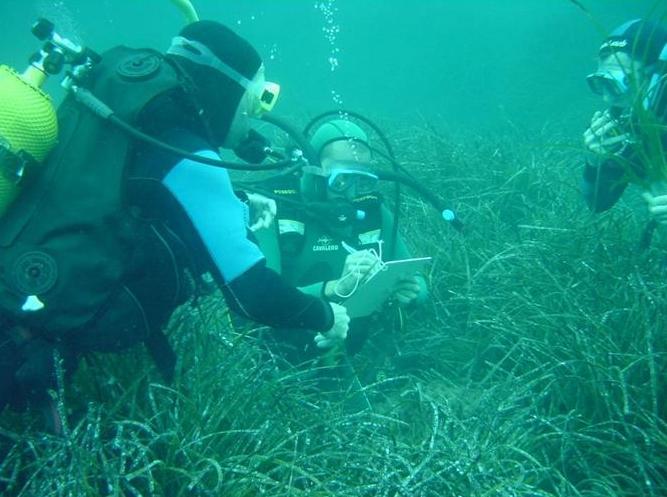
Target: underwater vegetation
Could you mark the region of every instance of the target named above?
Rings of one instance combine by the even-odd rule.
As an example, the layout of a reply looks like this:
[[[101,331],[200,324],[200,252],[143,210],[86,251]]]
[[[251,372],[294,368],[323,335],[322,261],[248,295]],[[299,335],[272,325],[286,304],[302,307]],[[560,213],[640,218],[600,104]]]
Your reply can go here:
[[[407,313],[405,327],[396,338],[396,351],[383,363],[376,362],[372,343],[353,363],[360,377],[370,378],[361,390],[321,390],[310,372],[288,368],[262,350],[253,333],[232,333],[218,298],[207,298],[182,308],[171,323],[169,335],[180,355],[176,383],[166,387],[141,349],[118,357],[95,356],[82,366],[71,385],[55,393],[69,420],[63,438],[41,433],[41,419],[5,411],[0,422],[5,457],[0,467],[4,496],[351,496],[656,497],[667,495],[666,328],[667,285],[666,235],[657,228],[649,247],[637,248],[648,217],[631,191],[612,211],[595,216],[588,213],[578,191],[581,150],[578,136],[561,136],[553,129],[529,132],[508,126],[503,134],[478,136],[426,121],[383,123],[402,165],[452,204],[467,225],[462,235],[447,227],[423,201],[406,190],[401,211],[401,228],[414,253],[434,256],[430,275],[432,300],[424,309]],[[371,407],[359,411],[350,400],[361,395]]]
[[[323,383],[317,372],[292,368],[263,348],[256,328],[241,332],[231,329],[222,298],[217,293],[186,304],[173,317],[167,333],[179,357],[175,382],[166,386],[143,348],[118,355],[87,356],[71,382],[61,378],[54,396],[65,423],[61,437],[45,432],[40,414],[5,411],[0,416],[0,495],[8,497],[180,496],[495,497],[662,497],[667,493],[667,229],[649,220],[646,208],[632,186],[613,210],[593,216],[578,191],[584,152],[580,131],[555,122],[535,131],[508,121],[494,133],[451,129],[442,120],[413,118],[381,121],[399,161],[414,178],[438,194],[460,216],[466,228],[460,233],[448,226],[422,198],[404,187],[400,205],[400,228],[413,254],[433,256],[429,278],[431,299],[424,307],[405,311],[403,329],[393,329],[392,351],[379,351],[373,339],[350,361],[361,383]],[[667,179],[662,125],[638,108],[637,134],[643,136],[640,158],[651,181]],[[332,73],[338,66],[335,25],[327,2],[318,2],[324,18]],[[641,186],[643,180],[627,165],[627,176]],[[582,1],[568,0],[585,14],[591,15]],[[388,188],[385,196],[391,204],[394,191]]]

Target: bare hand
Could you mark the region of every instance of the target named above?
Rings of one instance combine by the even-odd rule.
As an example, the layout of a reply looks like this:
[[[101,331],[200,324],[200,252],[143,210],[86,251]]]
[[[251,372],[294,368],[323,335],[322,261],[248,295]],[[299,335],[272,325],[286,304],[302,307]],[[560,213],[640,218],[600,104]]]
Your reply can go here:
[[[373,272],[373,269],[381,262],[375,253],[368,250],[360,250],[347,256],[340,279],[328,282],[325,291],[325,295],[330,298],[350,296],[355,290],[357,286],[367,280]]]
[[[649,212],[653,219],[655,219],[660,225],[667,225],[667,195],[657,195],[655,196],[649,192],[645,192],[641,195],[647,203]]]
[[[314,337],[314,341],[317,347],[321,349],[327,349],[343,342],[347,336],[349,326],[350,318],[345,307],[338,304],[331,303],[334,319],[334,323],[331,329],[323,333],[319,333]]]
[[[277,211],[276,202],[272,199],[266,197],[255,193],[247,193],[251,224],[249,227],[250,231],[256,231],[262,228],[268,228],[271,224],[276,215]]]
[[[592,152],[599,154],[614,154],[619,153],[624,149],[631,137],[628,132],[623,132],[620,121],[613,117],[610,112],[607,110],[603,112],[599,111],[594,114],[590,126],[584,133],[584,142],[586,147]]]
[[[419,295],[421,291],[421,288],[416,276],[401,278],[397,283],[393,290],[393,297],[398,301],[399,305],[404,306],[409,304],[415,300]]]

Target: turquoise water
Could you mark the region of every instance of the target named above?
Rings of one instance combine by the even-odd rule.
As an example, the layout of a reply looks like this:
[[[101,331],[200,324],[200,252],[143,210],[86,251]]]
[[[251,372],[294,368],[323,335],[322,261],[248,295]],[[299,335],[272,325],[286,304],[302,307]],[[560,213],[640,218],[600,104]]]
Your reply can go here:
[[[510,123],[532,127],[554,122],[568,122],[578,130],[585,124],[596,102],[588,93],[583,77],[592,70],[597,47],[604,33],[627,19],[647,15],[656,4],[655,0],[618,1],[590,0],[582,2],[590,11],[590,17],[569,0],[421,0],[417,1],[379,0],[251,0],[237,1],[199,0],[194,2],[202,18],[212,18],[235,27],[255,45],[266,60],[268,77],[281,82],[284,91],[277,113],[287,115],[312,114],[341,104],[379,118],[438,118],[453,126],[481,130],[505,127]],[[0,48],[0,61],[21,67],[37,45],[28,28],[38,15],[53,19],[61,33],[100,51],[115,44],[164,48],[182,25],[182,16],[168,0],[57,0],[2,0],[0,24],[5,42]]]
[[[227,334],[220,308],[197,305],[181,309],[170,332],[182,365],[174,389],[153,382],[153,372],[143,356],[112,357],[85,366],[67,391],[74,407],[71,438],[56,440],[34,433],[35,422],[6,411],[0,421],[0,444],[10,434],[16,448],[0,468],[0,484],[14,484],[4,495],[328,495],[560,497],[602,496],[651,497],[667,496],[665,411],[667,231],[656,230],[652,245],[643,252],[636,249],[648,219],[645,205],[632,189],[608,214],[591,217],[578,193],[583,150],[580,136],[600,102],[589,93],[584,77],[594,69],[598,43],[609,30],[628,19],[643,16],[665,20],[665,0],[580,0],[587,12],[568,0],[195,0],[200,16],[232,25],[255,45],[265,59],[268,78],[280,82],[284,91],[275,112],[302,125],[311,116],[336,107],[359,111],[382,124],[406,168],[454,207],[467,225],[462,237],[411,196],[403,197],[400,228],[419,254],[435,257],[430,284],[432,302],[425,311],[410,311],[400,335],[402,352],[381,367],[368,346],[354,364],[391,380],[368,387],[378,415],[347,414],[335,402],[302,388],[300,375],[271,370],[272,364],[258,360],[255,344]],[[183,24],[182,16],[168,0],[0,0],[1,61],[21,69],[39,44],[29,29],[39,15],[54,20],[60,33],[101,52],[116,44],[164,49]],[[58,97],[57,77],[47,87]],[[78,475],[93,483],[84,492]],[[464,131],[451,140],[448,128]]]

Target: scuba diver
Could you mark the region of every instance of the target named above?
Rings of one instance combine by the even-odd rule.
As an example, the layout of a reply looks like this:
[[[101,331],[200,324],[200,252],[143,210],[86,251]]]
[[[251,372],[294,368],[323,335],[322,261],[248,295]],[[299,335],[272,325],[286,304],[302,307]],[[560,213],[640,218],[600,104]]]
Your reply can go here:
[[[667,52],[667,30],[654,22],[638,19],[623,23],[602,44],[598,53],[598,69],[586,78],[590,89],[605,100],[608,109],[594,113],[590,126],[583,135],[588,154],[583,173],[583,194],[590,209],[595,212],[605,211],[616,203],[630,182],[639,184],[644,190],[643,195],[652,218],[644,238],[658,224],[667,224],[667,170],[664,165],[667,158]]]
[[[346,339],[349,318],[344,307],[298,290],[268,267],[262,252],[249,237],[248,227],[269,224],[273,203],[264,197],[234,192],[227,169],[237,164],[221,162],[217,148],[235,149],[249,134],[250,121],[273,109],[280,87],[265,80],[262,58],[246,40],[216,21],[197,21],[189,23],[173,40],[165,54],[149,49],[113,48],[100,56],[67,42],[45,21],[35,28],[39,37],[46,40],[43,50],[35,56],[27,74],[56,73],[65,62],[73,65],[63,84],[69,92],[58,110],[58,138],[48,155],[21,145],[22,130],[12,135],[15,112],[0,108],[0,158],[4,179],[9,178],[23,190],[9,201],[0,225],[0,410],[9,404],[17,408],[33,405],[43,410],[57,433],[60,422],[49,390],[56,388],[59,370],[69,377],[81,356],[91,352],[118,352],[143,341],[167,380],[173,376],[175,356],[162,331],[173,311],[196,291],[190,283],[209,272],[224,295],[229,308],[248,319],[278,328],[291,328],[319,348],[331,347]],[[6,71],[0,83],[4,96],[6,86],[34,96],[42,91],[28,84],[28,76]],[[30,125],[38,121],[27,111]]]
[[[274,268],[292,285],[313,296],[322,297],[331,302],[344,303],[384,261],[412,258],[401,236],[394,236],[394,216],[384,203],[378,188],[378,175],[371,167],[374,155],[366,132],[352,120],[334,117],[315,126],[308,142],[319,165],[304,167],[301,175],[278,175],[255,184],[256,191],[275,199],[277,203],[277,215],[272,228],[258,230],[255,234],[269,266]],[[345,348],[348,357],[357,353],[372,334],[379,339],[371,341],[378,348],[376,356],[387,356],[394,337],[390,330],[396,324],[399,307],[426,301],[428,293],[425,277],[420,274],[410,274],[398,279],[384,308],[367,316],[352,319]],[[289,364],[320,363],[319,359],[327,355],[288,329],[277,328],[267,333],[269,347],[278,349]]]

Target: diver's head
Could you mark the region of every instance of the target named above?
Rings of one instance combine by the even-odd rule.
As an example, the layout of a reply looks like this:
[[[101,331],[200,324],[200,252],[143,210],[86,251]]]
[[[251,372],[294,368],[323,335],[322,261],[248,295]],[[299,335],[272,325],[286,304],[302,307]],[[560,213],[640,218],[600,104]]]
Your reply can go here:
[[[378,179],[371,171],[372,151],[366,134],[359,126],[352,122],[344,119],[335,119],[321,124],[314,132],[310,140],[312,146],[319,158],[321,166],[318,170],[304,173],[302,180],[302,191],[307,198],[332,199],[339,199],[344,198],[351,201],[376,192]]]
[[[212,21],[198,21],[187,25],[173,40],[166,54],[182,68],[194,85],[197,99],[209,128],[213,145],[233,148],[246,137],[250,128],[250,119],[259,117],[265,112],[272,109],[278,96],[279,86],[273,83],[266,82],[261,58],[255,49],[244,39],[222,24]]]
[[[604,41],[600,47],[598,55],[598,70],[587,77],[587,81],[591,90],[602,97],[611,107],[622,108],[628,108],[639,98],[644,97],[652,77],[657,71],[664,70],[660,67],[661,57],[667,57],[667,31],[659,25],[653,22],[637,19],[625,23],[617,28]]]

